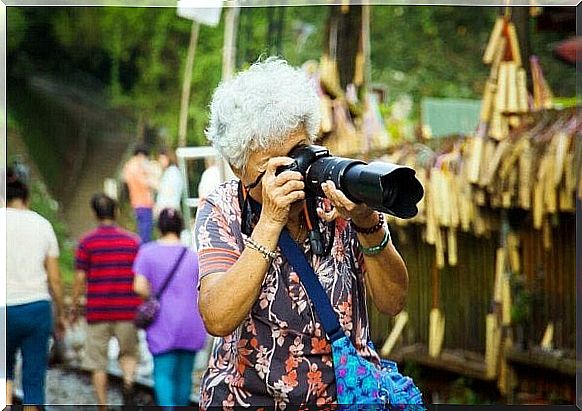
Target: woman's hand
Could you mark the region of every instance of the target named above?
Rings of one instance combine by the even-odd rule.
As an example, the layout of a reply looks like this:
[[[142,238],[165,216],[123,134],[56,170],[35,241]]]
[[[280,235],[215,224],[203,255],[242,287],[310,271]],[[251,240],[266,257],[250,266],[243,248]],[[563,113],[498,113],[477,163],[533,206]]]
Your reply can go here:
[[[345,194],[336,188],[334,183],[328,180],[328,181],[322,184],[322,189],[327,198],[331,201],[333,208],[329,211],[318,209],[318,215],[323,219],[328,222],[333,220],[340,216],[346,219],[351,219],[357,226],[364,227],[369,227],[373,226],[377,223],[378,219],[376,212],[364,204],[357,204],[348,199]]]
[[[274,157],[268,161],[265,173],[262,179],[262,211],[261,218],[265,217],[267,221],[281,228],[287,224],[290,209],[292,204],[305,198],[303,177],[299,172],[291,171],[285,171],[278,175],[275,174],[278,167],[291,164],[294,160],[288,157]]]

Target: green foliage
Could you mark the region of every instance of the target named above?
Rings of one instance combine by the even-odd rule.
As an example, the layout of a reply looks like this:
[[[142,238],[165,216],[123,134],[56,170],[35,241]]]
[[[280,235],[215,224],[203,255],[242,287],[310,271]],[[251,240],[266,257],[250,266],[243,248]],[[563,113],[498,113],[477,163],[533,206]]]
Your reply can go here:
[[[29,61],[33,70],[46,70],[66,78],[72,72],[81,71],[104,83],[113,105],[133,114],[136,121],[141,120],[150,127],[165,129],[172,138],[176,139],[183,75],[192,21],[178,17],[174,8],[104,7],[36,7],[22,8],[8,7],[8,50],[12,68]],[[396,101],[400,95],[411,95],[415,103],[414,118],[418,118],[418,102],[422,96],[480,98],[489,68],[482,63],[482,53],[500,8],[491,7],[409,6],[372,6],[371,21],[371,40],[372,80],[389,86],[389,103]],[[318,59],[323,49],[329,8],[324,6],[265,8],[245,8],[241,9],[237,43],[237,68],[245,68],[260,56],[278,53],[295,65],[300,65],[308,59]],[[224,18],[217,28],[201,26],[194,64],[188,135],[190,144],[204,143],[203,133],[207,120],[207,109],[212,92],[221,79],[222,50],[224,29]],[[574,70],[551,57],[552,46],[564,35],[552,33],[537,33],[530,23],[532,52],[539,54],[550,85],[558,95],[573,94]]]
[[[452,404],[474,405],[483,404],[487,404],[487,402],[480,398],[476,391],[471,387],[474,383],[472,380],[464,377],[461,377],[454,381],[451,386],[450,393],[447,403]]]
[[[74,243],[69,239],[67,226],[58,212],[58,203],[51,197],[43,183],[36,179],[31,183],[30,204],[30,208],[46,218],[52,225],[58,240],[60,252],[59,263],[63,283],[68,287],[72,284],[74,268]]]
[[[480,60],[496,15],[496,8],[452,7],[377,6],[372,8],[371,39],[372,53],[372,77],[375,81],[388,85],[390,101],[396,100],[402,94],[410,94],[418,105],[421,96],[479,98],[489,70]]]

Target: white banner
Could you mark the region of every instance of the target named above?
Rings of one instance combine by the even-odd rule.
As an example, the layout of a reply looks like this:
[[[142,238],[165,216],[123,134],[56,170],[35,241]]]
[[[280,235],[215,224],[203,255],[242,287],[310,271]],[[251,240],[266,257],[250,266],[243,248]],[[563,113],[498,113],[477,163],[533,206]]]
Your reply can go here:
[[[192,20],[205,25],[214,27],[219,24],[222,6],[223,4],[222,0],[179,0],[177,6],[177,12],[178,16]]]

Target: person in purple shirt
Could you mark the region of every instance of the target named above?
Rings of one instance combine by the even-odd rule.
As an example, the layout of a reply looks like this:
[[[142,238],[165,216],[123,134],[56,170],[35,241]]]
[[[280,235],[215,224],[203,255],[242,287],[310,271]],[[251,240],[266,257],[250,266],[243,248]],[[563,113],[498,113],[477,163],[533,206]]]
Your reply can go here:
[[[187,249],[162,295],[159,297],[160,309],[155,320],[146,330],[146,336],[149,349],[153,356],[154,368],[154,389],[158,405],[167,406],[187,406],[190,402],[193,366],[196,352],[203,348],[207,336],[198,308],[198,257],[194,250]],[[176,209],[166,208],[159,214],[158,227],[162,235],[160,240],[143,245],[138,252],[133,268],[135,275],[133,290],[144,298],[156,295],[174,266],[183,253],[184,249],[179,237],[184,225],[182,217]]]

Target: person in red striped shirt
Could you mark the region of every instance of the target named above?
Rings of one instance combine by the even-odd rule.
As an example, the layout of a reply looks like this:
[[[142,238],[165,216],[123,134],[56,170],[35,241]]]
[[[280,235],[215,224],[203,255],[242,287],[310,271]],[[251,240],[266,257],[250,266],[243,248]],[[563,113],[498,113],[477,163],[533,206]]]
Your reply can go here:
[[[133,322],[137,306],[143,301],[133,291],[134,272],[132,268],[140,243],[138,236],[119,227],[115,222],[116,204],[114,200],[102,193],[93,195],[91,206],[98,221],[98,227],[85,234],[80,241],[76,251],[75,262],[76,272],[73,287],[73,322],[78,319],[78,309],[81,296],[86,288],[86,320],[88,324],[83,365],[93,371],[93,383],[100,408],[106,410],[107,396],[108,343],[111,337],[115,337],[119,344],[119,363],[124,377],[123,400],[125,405],[132,405],[134,374],[139,357],[137,330]]]

